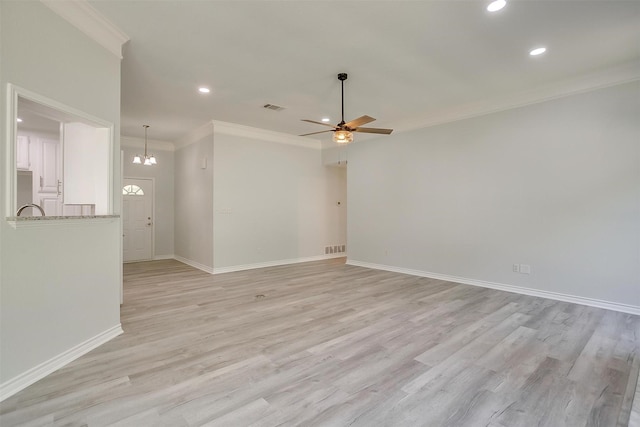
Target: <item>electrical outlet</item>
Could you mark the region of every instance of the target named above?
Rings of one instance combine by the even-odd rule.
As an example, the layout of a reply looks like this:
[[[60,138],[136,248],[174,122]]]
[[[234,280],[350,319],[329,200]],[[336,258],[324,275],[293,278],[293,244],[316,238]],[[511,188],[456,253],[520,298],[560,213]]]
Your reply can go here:
[[[525,274],[530,274],[531,272],[531,267],[530,265],[522,264],[520,266],[520,273]]]
[[[520,272],[520,265],[518,264],[513,264],[512,269],[512,271],[518,273],[516,272]]]

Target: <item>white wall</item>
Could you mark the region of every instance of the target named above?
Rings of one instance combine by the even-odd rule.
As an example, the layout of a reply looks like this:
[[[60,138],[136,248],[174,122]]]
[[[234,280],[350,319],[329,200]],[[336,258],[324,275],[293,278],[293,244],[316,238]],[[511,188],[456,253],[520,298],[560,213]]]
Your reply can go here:
[[[103,222],[19,228],[13,229],[5,219],[0,218],[0,391],[5,395],[7,383],[18,386],[28,380],[36,367],[60,357],[72,348],[119,329],[119,294],[121,273],[120,254],[121,250],[120,219]],[[90,39],[39,2],[4,2],[0,3],[0,50],[2,54],[0,65],[0,129],[7,130],[7,83],[11,83],[115,125],[115,134],[119,134],[120,108],[120,59]],[[4,130],[0,136],[0,174],[3,184],[0,188],[0,212],[6,212],[7,189],[4,184],[7,172],[7,145],[12,143]],[[114,148],[114,188],[120,188],[119,137],[115,138]],[[114,213],[120,212],[120,198],[113,197]]]
[[[177,258],[210,272],[213,268],[213,171],[212,167],[213,149],[213,133],[208,133],[192,143],[176,150],[175,156],[175,254]],[[202,169],[203,158],[207,159],[206,169]]]
[[[214,144],[213,165],[214,177],[213,200],[214,265],[216,272],[247,266],[300,260],[324,256],[324,246],[346,243],[345,209],[346,172],[344,168],[323,166],[320,149],[307,140],[292,141],[298,137],[256,129],[230,126],[220,123],[214,125]]]
[[[640,309],[640,83],[634,82],[497,113],[354,144],[349,147],[348,216],[349,259],[354,261],[488,282],[615,303],[636,311]],[[512,264],[531,265],[531,275],[513,273]]]
[[[154,224],[154,257],[159,258],[174,256],[174,152],[156,149],[149,145],[149,152],[157,158],[157,166],[146,166],[132,163],[133,155],[142,153],[144,149],[129,147],[121,147],[124,153],[123,172],[123,177],[142,178],[153,178],[155,183],[154,192],[155,213]]]

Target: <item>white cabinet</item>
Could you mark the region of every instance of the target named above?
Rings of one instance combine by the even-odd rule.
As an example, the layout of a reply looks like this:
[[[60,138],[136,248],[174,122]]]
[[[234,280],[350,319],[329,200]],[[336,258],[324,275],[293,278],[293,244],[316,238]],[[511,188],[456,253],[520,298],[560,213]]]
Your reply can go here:
[[[38,159],[34,164],[34,173],[37,178],[36,188],[34,185],[34,200],[44,209],[47,216],[58,216],[63,215],[61,195],[60,152],[60,143],[57,139],[49,138],[37,138],[36,143],[36,148],[32,153],[37,153],[34,157]]]
[[[59,154],[59,142],[55,140],[44,139],[40,139],[41,147],[40,180],[40,193],[53,193],[60,194]]]
[[[16,170],[23,172],[31,171],[32,175],[31,196],[24,197],[43,207],[47,216],[74,216],[100,214],[108,212],[109,206],[110,152],[110,130],[105,128],[96,128],[80,123],[68,123],[64,125],[64,133],[59,135],[23,130],[16,140]]]
[[[44,195],[43,197],[40,197],[38,204],[42,207],[45,212],[45,216],[58,216],[62,215],[61,210],[62,206],[58,197],[54,195],[48,196]]]
[[[16,155],[16,166],[18,170],[30,170],[31,166],[30,161],[30,138],[27,136],[17,136]]]
[[[62,215],[62,206],[60,194],[61,187],[59,183],[61,179],[60,142],[55,136],[49,137],[37,133],[17,135],[16,143],[16,166],[18,170],[29,170],[32,174],[32,193],[28,201],[42,206],[48,216]]]

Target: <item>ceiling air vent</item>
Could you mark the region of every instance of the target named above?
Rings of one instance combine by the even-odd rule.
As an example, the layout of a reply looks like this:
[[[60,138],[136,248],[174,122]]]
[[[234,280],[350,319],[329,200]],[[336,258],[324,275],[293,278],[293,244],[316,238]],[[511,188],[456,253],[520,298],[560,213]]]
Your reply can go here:
[[[280,111],[284,109],[285,108],[277,105],[271,104],[265,104],[263,107],[263,108],[272,110],[276,111]]]

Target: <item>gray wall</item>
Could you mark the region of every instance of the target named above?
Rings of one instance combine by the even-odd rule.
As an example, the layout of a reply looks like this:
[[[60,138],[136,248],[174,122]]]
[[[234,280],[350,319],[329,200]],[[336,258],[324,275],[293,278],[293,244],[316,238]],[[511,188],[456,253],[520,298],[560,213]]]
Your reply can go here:
[[[640,83],[634,82],[497,113],[350,145],[348,192],[349,203],[348,232],[350,260],[528,288],[640,307]],[[531,265],[531,275],[514,273],[511,266],[516,263]]]
[[[178,149],[175,154],[175,254],[178,258],[198,265],[208,270],[213,269],[213,136],[211,132],[194,143]],[[202,169],[202,159],[207,158],[207,169]]]
[[[324,256],[324,246],[346,244],[346,208],[345,204],[346,172],[344,168],[323,166],[320,149],[274,141],[273,132],[263,131],[268,137],[262,138],[259,130],[254,130],[252,137],[230,134],[220,131],[214,126],[214,265],[215,269]],[[289,134],[282,139],[292,139]],[[337,201],[341,201],[341,207],[336,206]]]
[[[48,362],[78,345],[119,327],[119,297],[121,273],[121,250],[120,221],[46,226],[13,229],[3,217],[0,226],[0,385],[19,377],[40,364]],[[9,126],[6,113],[7,83],[11,83],[98,118],[115,124],[114,165],[114,188],[120,188],[120,164],[119,132],[120,112],[120,59],[87,37],[41,3],[33,1],[1,1],[0,6],[0,48],[2,55],[0,66],[0,128],[5,130]],[[4,132],[0,136],[0,172],[3,184],[0,188],[0,212],[6,212],[6,171],[10,160],[6,158],[7,144],[13,144]],[[113,198],[114,213],[120,213],[120,196]]]
[[[123,176],[133,178],[154,178],[154,199],[155,207],[154,230],[154,257],[159,258],[170,257],[174,256],[174,152],[170,151],[154,149],[150,146],[150,150],[157,159],[157,166],[146,166],[132,163],[132,159],[135,154],[143,152],[140,148],[123,147],[124,158],[123,165]]]

